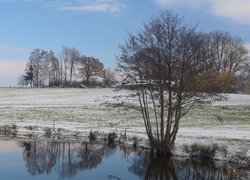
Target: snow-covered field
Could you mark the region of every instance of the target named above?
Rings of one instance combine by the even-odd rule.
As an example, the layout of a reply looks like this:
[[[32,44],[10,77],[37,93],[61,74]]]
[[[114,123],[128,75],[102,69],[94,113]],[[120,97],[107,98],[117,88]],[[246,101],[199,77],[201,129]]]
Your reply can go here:
[[[127,92],[116,92],[112,89],[45,89],[28,89],[0,88],[0,126],[15,124],[18,128],[18,136],[32,134],[42,135],[46,129],[54,127],[63,134],[78,136],[78,137],[85,136],[91,131],[107,132],[111,131],[115,131],[119,134],[124,133],[126,128],[127,135],[134,136],[141,138],[145,138],[145,131],[143,127],[143,123],[139,112],[130,109],[105,107],[105,102],[116,102],[114,97]],[[229,101],[217,102],[203,109],[196,109],[190,112],[183,120],[177,140],[177,147],[186,144],[190,144],[195,142],[204,143],[216,143],[226,145],[233,151],[239,151],[243,149],[248,150],[248,156],[250,156],[250,120],[250,95],[228,94]],[[217,121],[218,116],[222,117],[222,121]]]

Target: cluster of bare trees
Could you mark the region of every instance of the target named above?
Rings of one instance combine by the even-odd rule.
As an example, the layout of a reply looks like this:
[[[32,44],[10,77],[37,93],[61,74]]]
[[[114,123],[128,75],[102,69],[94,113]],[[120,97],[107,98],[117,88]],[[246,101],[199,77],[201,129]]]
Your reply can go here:
[[[247,71],[246,67],[248,66],[247,60],[247,56],[248,52],[244,45],[244,43],[242,39],[238,37],[233,37],[230,33],[226,32],[215,31],[204,35],[208,37],[208,45],[209,45],[208,49],[211,54],[210,60],[212,69],[215,73],[220,74],[220,78],[224,78],[225,81],[222,83],[220,88],[225,92],[234,92],[243,91],[245,86],[240,87],[240,83],[243,83],[243,79],[239,79],[238,77],[242,77]]]
[[[81,55],[80,51],[74,48],[63,47],[61,52],[57,57],[53,51],[46,51],[42,49],[34,49],[31,53],[26,67],[26,73],[24,81],[26,77],[26,83],[32,79],[32,83],[33,87],[54,87],[52,86],[61,87],[73,87],[78,86],[81,84],[88,86],[92,84],[95,78],[102,79],[102,83],[109,82],[114,80],[114,76],[110,77],[110,72],[113,72],[113,70],[105,69],[103,63],[97,58]],[[33,74],[32,78],[27,79],[28,73]],[[19,81],[23,81],[22,77]],[[32,72],[29,70],[32,69]]]
[[[123,72],[127,85],[123,87],[131,89],[132,95],[129,97],[136,100],[134,104],[128,104],[129,107],[134,107],[141,112],[148,137],[152,149],[158,154],[169,154],[171,147],[174,143],[177,135],[181,118],[193,107],[202,105],[210,102],[215,99],[220,99],[221,95],[218,92],[223,92],[231,87],[233,79],[236,74],[245,63],[247,52],[241,39],[232,36],[228,33],[218,31],[209,33],[196,31],[196,28],[184,23],[180,17],[171,11],[167,10],[162,12],[159,16],[153,19],[148,23],[135,35],[131,34],[123,46],[121,46],[121,53],[118,58],[120,70]]]

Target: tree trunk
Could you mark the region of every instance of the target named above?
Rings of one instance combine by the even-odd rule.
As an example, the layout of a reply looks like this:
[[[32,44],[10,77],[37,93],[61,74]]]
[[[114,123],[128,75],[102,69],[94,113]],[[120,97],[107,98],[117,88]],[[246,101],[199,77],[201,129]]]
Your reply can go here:
[[[172,157],[173,155],[173,153],[171,151],[171,147],[169,142],[165,141],[154,141],[154,144],[152,145],[151,146],[152,153],[157,157]]]
[[[86,76],[86,81],[87,85],[90,85],[89,79],[91,78],[87,77]]]

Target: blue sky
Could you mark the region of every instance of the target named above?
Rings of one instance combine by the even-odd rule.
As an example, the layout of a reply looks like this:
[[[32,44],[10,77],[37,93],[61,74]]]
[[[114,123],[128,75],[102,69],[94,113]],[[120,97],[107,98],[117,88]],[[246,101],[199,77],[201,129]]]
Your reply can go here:
[[[0,85],[15,85],[18,76],[22,74],[31,51],[36,48],[41,48],[47,50],[52,50],[59,54],[63,46],[74,47],[81,51],[82,54],[99,58],[104,63],[105,67],[115,67],[116,63],[115,56],[119,54],[119,44],[121,44],[128,38],[128,32],[134,32],[141,27],[143,23],[148,22],[151,17],[157,16],[162,9],[169,8],[184,18],[184,21],[194,24],[198,24],[198,28],[204,31],[220,30],[230,32],[232,35],[240,37],[246,41],[246,45],[250,50],[250,0],[0,0]]]

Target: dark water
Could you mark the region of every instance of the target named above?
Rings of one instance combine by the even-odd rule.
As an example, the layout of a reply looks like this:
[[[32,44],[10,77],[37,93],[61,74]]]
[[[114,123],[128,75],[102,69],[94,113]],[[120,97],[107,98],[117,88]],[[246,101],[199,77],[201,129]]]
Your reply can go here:
[[[117,180],[150,179],[154,180],[167,179],[184,179],[189,180],[198,179],[248,179],[249,170],[235,167],[231,165],[220,165],[213,163],[204,162],[202,163],[189,160],[165,159],[166,158],[155,159],[149,155],[148,151],[135,151],[132,149],[121,146],[114,147],[103,144],[80,142],[63,142],[48,140],[50,141],[32,141],[0,140],[0,179],[7,180],[13,180],[17,179],[28,180],[33,179],[37,180],[52,179],[70,179],[109,180]]]

